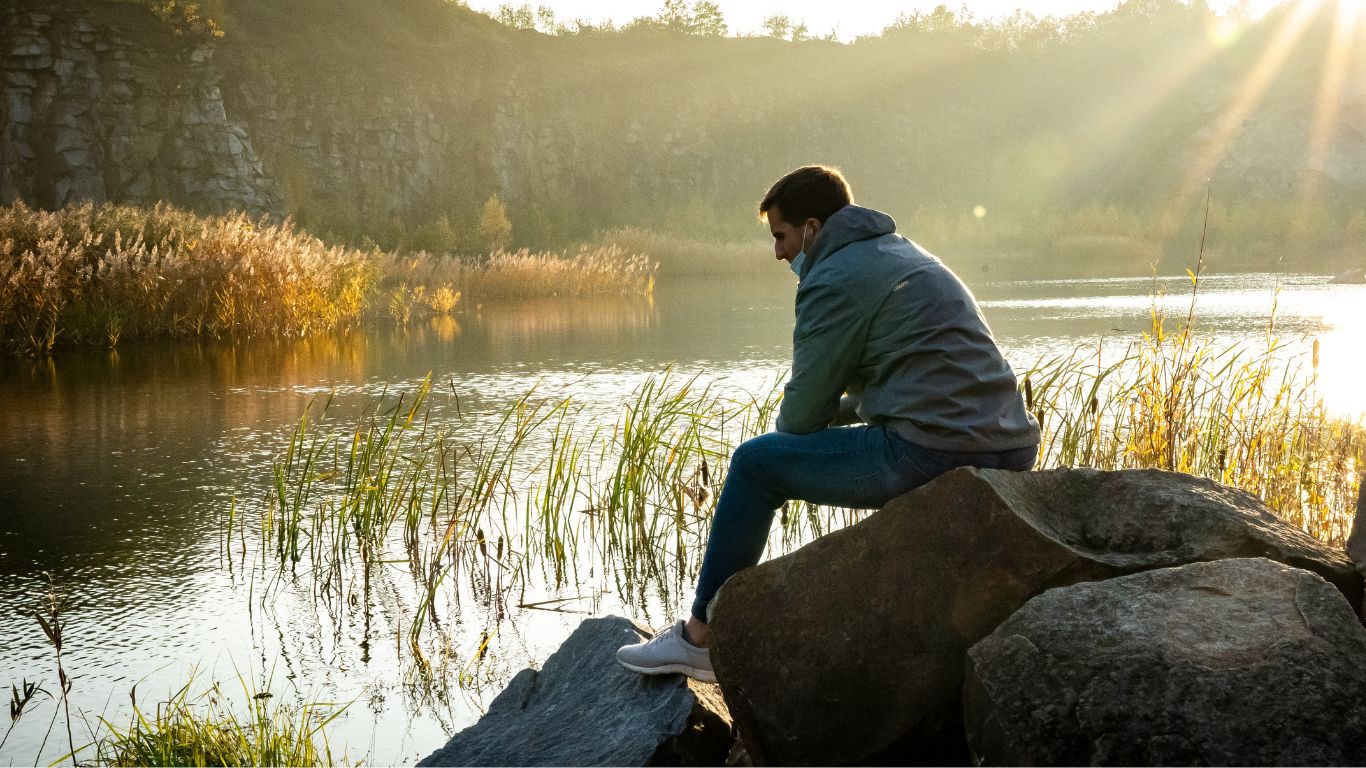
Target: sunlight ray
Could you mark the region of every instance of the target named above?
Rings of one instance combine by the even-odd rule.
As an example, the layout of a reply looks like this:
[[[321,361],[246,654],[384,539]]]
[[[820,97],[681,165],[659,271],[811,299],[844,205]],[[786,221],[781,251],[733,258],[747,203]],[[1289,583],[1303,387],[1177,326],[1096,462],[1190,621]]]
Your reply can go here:
[[[1149,119],[1163,107],[1174,95],[1212,60],[1219,49],[1214,43],[1193,48],[1167,61],[1158,63],[1159,69],[1145,74],[1141,88],[1131,89],[1118,88],[1111,92],[1106,100],[1098,103],[1090,112],[1087,132],[1092,136],[1101,137],[1108,149],[1098,147],[1095,156],[1088,162],[1082,157],[1078,170],[1088,170],[1103,166],[1111,160],[1108,156],[1129,151],[1131,139],[1143,129]]]
[[[1323,0],[1305,0],[1296,4],[1248,76],[1242,87],[1209,128],[1209,138],[1203,142],[1171,206],[1165,228],[1171,230],[1178,228],[1187,215],[1194,200],[1243,128],[1246,121],[1260,103],[1274,78],[1280,71]]]
[[[1317,99],[1311,131],[1307,163],[1308,174],[1302,202],[1307,211],[1317,203],[1320,179],[1335,137],[1337,122],[1351,62],[1351,48],[1360,29],[1361,3],[1348,0],[1339,0],[1331,39],[1325,57],[1325,67]]]

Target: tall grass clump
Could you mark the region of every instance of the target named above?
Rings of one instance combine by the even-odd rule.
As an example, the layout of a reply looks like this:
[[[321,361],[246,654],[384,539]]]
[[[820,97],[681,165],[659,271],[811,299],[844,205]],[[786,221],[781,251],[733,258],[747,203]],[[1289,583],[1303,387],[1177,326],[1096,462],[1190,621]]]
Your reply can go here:
[[[1040,362],[1022,378],[1027,404],[1043,427],[1042,466],[1082,466],[1106,469],[1154,468],[1189,473],[1245,490],[1263,500],[1274,513],[1328,544],[1341,545],[1349,529],[1356,490],[1366,468],[1366,430],[1359,423],[1330,414],[1317,388],[1318,342],[1297,354],[1274,333],[1274,309],[1264,345],[1252,349],[1220,343],[1197,332],[1196,311],[1200,274],[1191,272],[1192,290],[1188,312],[1174,323],[1155,307],[1151,325],[1120,359],[1106,361],[1085,351]]]
[[[255,691],[249,683],[239,678],[240,702],[234,701],[218,682],[197,695],[190,695],[193,679],[150,711],[143,710],[136,700],[136,686],[131,696],[133,710],[126,727],[101,719],[105,732],[96,743],[98,764],[118,766],[329,766],[346,763],[345,755],[338,759],[332,752],[323,729],[345,711],[346,706],[321,703],[290,704],[281,702],[269,691]]]
[[[18,201],[0,209],[0,340],[24,352],[45,352],[62,343],[115,345],[124,338],[270,335],[295,337],[348,325],[358,320],[373,276],[366,256],[358,251],[331,247],[294,229],[292,223],[266,224],[241,214],[204,218],[162,203],[150,208],[86,203],[51,212],[35,210]]]

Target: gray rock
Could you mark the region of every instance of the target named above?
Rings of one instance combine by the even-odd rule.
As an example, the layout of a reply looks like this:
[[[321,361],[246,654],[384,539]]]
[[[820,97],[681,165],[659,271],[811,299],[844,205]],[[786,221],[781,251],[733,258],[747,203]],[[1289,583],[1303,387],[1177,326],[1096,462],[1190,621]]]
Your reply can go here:
[[[1360,765],[1366,761],[1366,633],[1340,592],[1315,574],[1258,558],[1195,564],[1051,590],[1036,597],[970,650],[965,697],[965,720],[973,757],[980,764],[1043,765]]]
[[[74,148],[62,152],[61,155],[68,168],[85,168],[93,165],[93,158],[89,150],[85,148]]]
[[[1359,572],[1366,574],[1366,478],[1359,485],[1357,506],[1351,531],[1345,544],[1346,553],[1356,566]],[[1358,611],[1366,617],[1366,606],[1358,604]]]
[[[90,145],[90,140],[84,129],[77,127],[68,127],[64,125],[54,128],[54,151],[60,153],[84,149]]]
[[[30,70],[39,70],[48,69],[53,66],[53,61],[52,56],[42,55],[40,56],[15,57],[10,60],[12,66],[17,69]]]
[[[40,57],[48,55],[50,51],[50,46],[46,40],[36,36],[13,47],[9,52],[9,56],[18,58],[33,57]]]
[[[15,70],[4,72],[4,79],[7,85],[13,88],[25,91],[31,90],[37,86],[37,81],[34,76],[28,73]]]
[[[1328,281],[1331,284],[1366,284],[1366,269],[1359,268],[1345,270]]]
[[[1028,600],[1048,588],[1203,560],[1261,556],[1316,571],[1334,583],[1358,606],[1363,583],[1348,559],[1279,520],[1251,495],[1183,474],[1151,470],[1112,472],[1079,469],[1024,473],[960,469],[898,499],[860,523],[824,537],[791,554],[741,572],[724,585],[712,607],[712,657],[729,709],[755,763],[955,762],[968,759],[961,724],[961,693],[966,651]]]
[[[27,95],[19,91],[11,90],[6,93],[6,100],[9,123],[26,124],[32,123],[33,115],[30,100]]]
[[[486,715],[417,765],[422,766],[455,765],[622,765],[722,765],[734,741],[729,718],[716,686],[697,683],[678,675],[644,676],[626,671],[616,662],[615,653],[620,646],[638,642],[651,634],[619,616],[585,620],[539,670],[525,669],[493,700]]]

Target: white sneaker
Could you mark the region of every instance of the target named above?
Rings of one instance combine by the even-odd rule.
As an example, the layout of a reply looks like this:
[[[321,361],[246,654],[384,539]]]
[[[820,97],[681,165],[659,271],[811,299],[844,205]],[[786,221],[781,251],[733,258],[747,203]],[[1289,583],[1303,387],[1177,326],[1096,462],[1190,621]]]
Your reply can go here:
[[[620,664],[628,670],[647,675],[670,674],[682,674],[699,681],[710,683],[716,682],[708,649],[695,646],[685,640],[683,631],[684,621],[679,621],[650,640],[639,644],[623,646],[617,652],[617,658]]]

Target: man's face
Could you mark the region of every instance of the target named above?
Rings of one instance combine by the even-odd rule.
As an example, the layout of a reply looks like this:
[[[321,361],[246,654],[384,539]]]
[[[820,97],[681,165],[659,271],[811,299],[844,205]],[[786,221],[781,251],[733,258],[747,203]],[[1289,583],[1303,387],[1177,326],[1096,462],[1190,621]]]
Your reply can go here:
[[[776,259],[791,263],[803,248],[803,231],[806,231],[806,245],[809,246],[813,236],[809,226],[793,226],[784,220],[782,212],[778,206],[773,206],[767,211],[766,216],[769,227],[774,240],[774,250]]]

